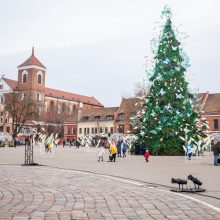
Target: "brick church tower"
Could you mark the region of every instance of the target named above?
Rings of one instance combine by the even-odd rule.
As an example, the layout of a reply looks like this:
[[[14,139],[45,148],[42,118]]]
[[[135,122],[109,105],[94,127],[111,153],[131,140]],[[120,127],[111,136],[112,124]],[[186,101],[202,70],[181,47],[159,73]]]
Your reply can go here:
[[[22,98],[26,98],[24,97],[29,93],[31,93],[32,97],[39,103],[40,111],[44,109],[41,108],[44,106],[45,88],[45,81],[46,67],[35,57],[34,50],[34,46],[32,49],[32,53],[31,55],[25,62],[18,66],[18,90],[22,92]]]

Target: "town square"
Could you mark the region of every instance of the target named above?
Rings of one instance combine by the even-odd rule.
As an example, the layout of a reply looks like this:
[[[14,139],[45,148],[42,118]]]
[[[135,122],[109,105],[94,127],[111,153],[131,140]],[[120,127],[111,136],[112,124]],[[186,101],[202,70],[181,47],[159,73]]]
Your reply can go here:
[[[61,1],[57,0],[37,1],[22,0],[18,2],[2,2],[2,12],[0,21],[2,28],[0,62],[0,220],[124,220],[171,219],[216,220],[220,218],[220,94],[218,73],[220,69],[219,58],[219,33],[220,19],[218,9],[220,5],[218,0],[204,1],[185,1],[168,0],[145,1],[121,0],[117,1],[101,0],[82,1],[70,0]]]

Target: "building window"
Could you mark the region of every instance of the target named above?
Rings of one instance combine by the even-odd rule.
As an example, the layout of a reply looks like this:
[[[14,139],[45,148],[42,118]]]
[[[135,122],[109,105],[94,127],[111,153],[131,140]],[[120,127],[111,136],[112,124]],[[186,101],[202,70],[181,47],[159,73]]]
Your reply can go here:
[[[124,118],[124,113],[120,113],[119,115],[118,113],[118,118],[119,120],[123,120]]]
[[[38,108],[37,110],[39,117],[41,114],[41,108]]]
[[[73,105],[72,109],[73,113],[76,109],[76,105]]]
[[[22,74],[22,83],[25,84],[27,83],[27,71],[23,71]]]
[[[92,127],[92,134],[94,134],[94,127]]]
[[[41,101],[41,94],[39,93],[37,93],[37,101]]]
[[[82,134],[82,128],[79,128],[79,134]]]
[[[95,116],[95,118],[94,116],[95,120],[100,120],[100,116]]]
[[[85,116],[84,115],[83,120],[88,121],[89,119],[89,117],[88,116]]]
[[[84,135],[86,135],[86,128],[84,128]]]
[[[22,100],[25,100],[26,98],[26,93],[24,91],[22,94]]]
[[[110,128],[110,133],[113,134],[113,127]]]
[[[50,103],[50,110],[51,112],[54,111],[54,102],[52,100]]]
[[[114,120],[114,116],[112,115],[107,115],[106,118],[108,120]]]
[[[62,112],[64,113],[66,110],[66,104],[64,103],[62,103]]]
[[[4,96],[2,95],[0,95],[0,104],[3,104],[4,102]]]
[[[95,129],[95,134],[97,134],[97,126]]]
[[[67,133],[67,134],[71,134],[71,132],[70,128],[68,128]]]
[[[0,89],[3,90],[3,85],[0,85]]]
[[[118,131],[120,132],[118,133],[124,133],[124,125],[119,125]]]
[[[90,131],[89,127],[88,129],[87,127],[87,133],[89,136]]]
[[[76,135],[76,128],[73,128],[73,134]]]
[[[218,119],[214,119],[213,122],[214,126],[214,130],[220,129],[219,128],[219,126]]]
[[[105,128],[105,132],[107,135],[108,131],[108,128],[106,126]]]
[[[10,127],[6,127],[6,132],[10,133]]]
[[[103,129],[104,128],[100,127],[100,133],[103,133]]]
[[[37,80],[38,84],[42,84],[42,73],[43,72],[39,71],[37,76]]]

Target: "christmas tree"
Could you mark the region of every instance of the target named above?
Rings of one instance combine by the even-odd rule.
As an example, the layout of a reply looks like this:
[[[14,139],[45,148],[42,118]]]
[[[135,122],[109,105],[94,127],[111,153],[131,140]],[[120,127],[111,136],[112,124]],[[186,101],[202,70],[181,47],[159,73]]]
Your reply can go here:
[[[165,24],[159,38],[159,44],[154,59],[154,66],[153,71],[149,80],[151,85],[146,98],[145,111],[141,119],[141,124],[139,128],[139,140],[144,141],[152,153],[163,155],[180,155],[184,153],[183,145],[190,141],[194,146],[198,143],[201,133],[198,127],[199,119],[199,113],[193,105],[194,96],[189,92],[188,83],[185,79],[186,72],[189,65],[181,47],[181,43],[177,39],[171,21],[171,12],[169,8],[165,7],[162,14],[165,19]]]

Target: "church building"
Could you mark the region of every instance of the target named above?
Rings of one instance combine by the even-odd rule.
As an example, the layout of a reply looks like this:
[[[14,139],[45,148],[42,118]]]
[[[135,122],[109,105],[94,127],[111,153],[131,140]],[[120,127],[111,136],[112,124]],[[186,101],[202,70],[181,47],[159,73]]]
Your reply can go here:
[[[22,94],[22,99],[24,99],[27,93],[31,93],[38,103],[38,109],[40,116],[42,112],[46,113],[50,111],[55,108],[58,114],[65,111],[70,115],[75,111],[79,109],[100,108],[104,107],[96,98],[59,90],[51,88],[45,87],[46,67],[39,61],[35,55],[33,46],[31,56],[24,62],[18,66],[18,76],[16,80],[9,79],[3,76],[0,80],[0,111],[2,111],[4,104],[4,94],[15,91],[20,91]],[[3,127],[2,116],[1,114],[0,129],[2,131],[6,131],[11,133],[10,125],[10,117],[5,125],[5,122]]]

